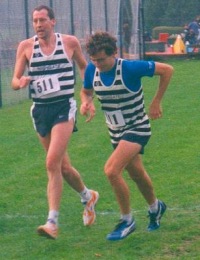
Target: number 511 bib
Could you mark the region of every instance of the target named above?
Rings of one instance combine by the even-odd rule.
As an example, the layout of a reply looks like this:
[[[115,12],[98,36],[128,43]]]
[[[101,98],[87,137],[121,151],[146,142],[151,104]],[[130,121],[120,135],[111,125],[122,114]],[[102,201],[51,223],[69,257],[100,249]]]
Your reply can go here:
[[[56,92],[60,90],[60,86],[59,81],[56,75],[51,76],[38,79],[33,82],[33,89],[34,87],[36,97],[38,98],[45,95]]]

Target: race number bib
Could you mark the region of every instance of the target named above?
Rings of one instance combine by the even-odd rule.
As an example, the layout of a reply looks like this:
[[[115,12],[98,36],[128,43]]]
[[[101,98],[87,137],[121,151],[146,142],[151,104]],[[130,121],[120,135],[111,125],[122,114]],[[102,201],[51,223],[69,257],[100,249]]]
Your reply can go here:
[[[36,97],[40,97],[51,93],[56,92],[60,90],[60,85],[57,76],[54,75],[54,76],[45,77],[34,81],[33,84],[33,89],[34,87]]]
[[[106,122],[106,123],[116,127],[120,127],[125,125],[125,123],[121,110],[118,110],[110,112],[105,112]]]

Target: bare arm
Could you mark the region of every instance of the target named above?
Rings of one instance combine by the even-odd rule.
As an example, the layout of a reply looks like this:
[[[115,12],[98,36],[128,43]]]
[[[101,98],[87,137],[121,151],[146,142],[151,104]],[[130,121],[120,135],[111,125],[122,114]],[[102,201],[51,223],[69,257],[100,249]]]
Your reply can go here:
[[[30,45],[30,40],[25,40],[20,43],[17,50],[15,66],[12,80],[11,84],[13,89],[16,90],[21,89],[19,88],[24,88],[28,85],[30,81],[30,77],[26,76],[23,76],[24,73],[27,65],[28,63],[28,56],[30,56],[29,54],[32,50],[31,43]]]
[[[162,116],[162,112],[161,101],[166,90],[168,86],[173,73],[173,67],[170,65],[162,63],[156,62],[155,65],[155,75],[157,75],[160,77],[159,81],[159,85],[154,97],[150,105],[149,112],[149,117],[152,119],[156,119],[161,117]]]
[[[69,58],[75,61],[78,67],[80,76],[83,81],[84,78],[84,74],[87,63],[87,62],[82,52],[81,46],[78,40],[75,36],[67,35],[63,35],[63,39],[65,47],[65,50],[68,55]]]
[[[87,63],[85,58],[82,52],[82,50],[79,42],[77,39],[77,42],[73,57],[73,58],[78,66],[80,76],[83,81],[84,78],[84,74]]]
[[[87,117],[86,122],[88,122],[92,120],[92,119],[95,115],[95,107],[93,101],[93,89],[91,90],[89,90],[82,88],[80,94],[81,100],[81,104],[80,111],[81,115],[83,115]]]

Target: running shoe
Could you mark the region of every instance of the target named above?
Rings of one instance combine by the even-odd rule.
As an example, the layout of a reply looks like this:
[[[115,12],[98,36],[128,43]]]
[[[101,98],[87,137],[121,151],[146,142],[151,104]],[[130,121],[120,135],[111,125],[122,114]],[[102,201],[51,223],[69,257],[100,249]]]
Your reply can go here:
[[[109,234],[107,235],[107,239],[110,240],[115,241],[120,240],[125,238],[133,232],[136,228],[135,221],[133,220],[129,225],[127,221],[121,220],[120,221],[113,231]]]
[[[86,205],[85,206],[83,214],[83,222],[85,226],[88,226],[93,224],[96,218],[95,207],[97,202],[99,198],[99,193],[95,191],[91,190],[90,193],[91,191],[91,199],[88,201],[82,204]]]
[[[148,211],[148,217],[150,218],[150,222],[147,229],[149,230],[147,231],[153,231],[159,228],[160,226],[160,220],[165,212],[167,207],[165,203],[161,201],[158,201],[158,211],[155,213],[150,213],[152,212]]]
[[[56,239],[58,235],[58,228],[56,224],[49,222],[48,222],[44,225],[42,225],[37,228],[37,231],[39,235],[52,239]]]

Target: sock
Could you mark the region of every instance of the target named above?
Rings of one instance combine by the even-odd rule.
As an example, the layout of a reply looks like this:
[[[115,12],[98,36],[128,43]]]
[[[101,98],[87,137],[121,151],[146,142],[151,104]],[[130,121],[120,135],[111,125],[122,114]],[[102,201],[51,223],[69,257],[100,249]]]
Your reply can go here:
[[[156,200],[153,204],[149,206],[149,211],[152,213],[156,213],[158,210],[158,199],[156,199]]]
[[[121,215],[121,219],[125,221],[129,224],[132,222],[133,218],[131,213],[123,215]]]
[[[91,194],[89,189],[85,187],[83,191],[79,193],[81,197],[81,202],[83,203],[87,201],[91,198]]]
[[[52,223],[52,222],[57,225],[58,225],[58,220],[59,212],[54,210],[50,210],[48,216],[48,220],[46,221]]]

